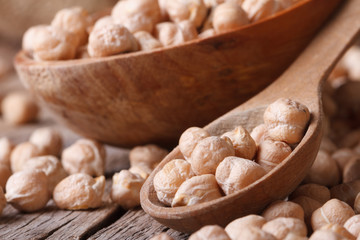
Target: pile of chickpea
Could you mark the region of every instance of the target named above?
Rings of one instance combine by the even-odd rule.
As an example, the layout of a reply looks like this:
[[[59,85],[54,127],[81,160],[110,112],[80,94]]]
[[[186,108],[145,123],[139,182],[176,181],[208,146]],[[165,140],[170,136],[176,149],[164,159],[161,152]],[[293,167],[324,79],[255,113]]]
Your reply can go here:
[[[41,25],[32,27],[24,34],[22,47],[36,60],[42,61],[61,60],[92,57],[100,57],[141,50],[145,51],[163,47],[176,45],[199,38],[204,38],[235,29],[240,27],[269,17],[296,4],[303,0],[121,0],[113,7],[110,15],[105,15],[99,18],[89,14],[86,10],[80,7],[75,7],[61,10],[55,16],[50,25]]]

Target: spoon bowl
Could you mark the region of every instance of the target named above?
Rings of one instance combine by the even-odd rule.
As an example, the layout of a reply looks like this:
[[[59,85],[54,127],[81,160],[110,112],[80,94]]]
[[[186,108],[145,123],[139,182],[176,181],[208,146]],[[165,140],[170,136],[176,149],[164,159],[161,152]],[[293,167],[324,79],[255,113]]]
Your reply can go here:
[[[150,143],[154,143],[165,146],[174,146],[181,133],[190,126],[203,126],[242,103],[263,89],[279,76],[304,48],[341,0],[305,0],[295,6],[272,17],[229,32],[205,39],[199,39],[177,46],[163,48],[147,52],[130,53],[108,57],[46,62],[33,61],[25,52],[19,52],[15,60],[15,65],[20,78],[27,89],[55,114],[57,118],[79,134],[113,145],[128,147]]]
[[[310,123],[304,137],[295,149],[286,159],[264,176],[240,191],[208,202],[190,206],[170,208],[165,206],[158,201],[153,184],[154,175],[162,169],[165,164],[175,158],[183,158],[178,146],[164,159],[148,178],[141,191],[141,204],[144,210],[154,218],[168,227],[184,232],[193,232],[205,225],[214,224],[225,226],[231,221],[242,216],[259,212],[276,199],[283,199],[291,193],[302,181],[317,155],[322,135],[322,119],[321,88],[322,84],[340,57],[350,45],[360,30],[360,0],[349,0],[342,7],[335,17],[327,24],[298,58],[277,80],[264,90],[248,101],[207,125],[205,129],[213,135],[219,135],[240,125],[251,131],[254,127],[262,122],[263,113],[266,107],[280,97],[290,98],[304,104],[309,108],[311,115]]]

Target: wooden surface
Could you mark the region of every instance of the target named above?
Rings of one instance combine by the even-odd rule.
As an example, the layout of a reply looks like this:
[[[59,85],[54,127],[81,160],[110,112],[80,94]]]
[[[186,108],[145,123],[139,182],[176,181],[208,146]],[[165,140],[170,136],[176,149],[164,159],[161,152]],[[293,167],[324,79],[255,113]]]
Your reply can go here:
[[[22,51],[15,60],[20,77],[27,87],[31,91],[53,111],[63,121],[71,128],[86,136],[120,146],[130,146],[154,143],[165,145],[175,145],[181,133],[190,126],[203,126],[250,98],[271,83],[296,57],[308,43],[321,25],[341,0],[307,0],[293,8],[282,12],[275,16],[227,33],[205,39],[200,39],[177,46],[157,49],[150,52],[138,52],[108,57],[76,60],[47,62],[35,62]]]
[[[140,208],[134,210],[126,211],[119,207],[108,203],[100,209],[88,211],[67,211],[57,209],[52,200],[50,201],[45,209],[39,212],[27,214],[20,213],[8,204],[0,218],[0,239],[14,239],[18,240],[31,239],[62,239],[66,240],[71,239],[132,239],[137,240],[148,239],[155,234],[166,232],[173,236],[175,240],[187,239],[187,235],[177,232],[166,227],[155,221]],[[58,128],[61,132],[65,141],[63,145],[68,146],[80,137],[62,126],[56,124],[51,116],[42,108],[39,121],[17,127],[9,126],[0,119],[0,137],[6,136],[16,143],[26,141],[34,130],[40,127],[47,126],[52,126]],[[107,193],[109,192],[110,180],[114,172],[129,168],[128,154],[129,150],[107,146],[106,147],[108,155],[106,167],[107,183]],[[0,79],[0,97],[11,91],[22,89],[15,75]],[[103,200],[108,202],[108,194]]]
[[[272,84],[258,95],[204,127],[213,135],[219,135],[240,125],[251,131],[253,127],[262,122],[265,107],[280,97],[290,98],[306,105],[311,113],[311,118],[309,126],[303,139],[289,156],[267,174],[245,188],[235,193],[207,202],[186,207],[166,207],[158,201],[153,184],[154,175],[168,162],[176,158],[183,158],[178,148],[174,149],[158,166],[147,179],[141,191],[141,203],[144,210],[159,221],[172,228],[184,232],[193,232],[205,225],[214,224],[225,226],[231,221],[239,217],[254,213],[259,213],[268,204],[278,199],[283,199],[297,187],[305,176],[317,154],[322,136],[322,109],[321,98],[322,84],[338,60],[360,32],[360,0],[348,0],[337,14],[315,38],[294,63]]]

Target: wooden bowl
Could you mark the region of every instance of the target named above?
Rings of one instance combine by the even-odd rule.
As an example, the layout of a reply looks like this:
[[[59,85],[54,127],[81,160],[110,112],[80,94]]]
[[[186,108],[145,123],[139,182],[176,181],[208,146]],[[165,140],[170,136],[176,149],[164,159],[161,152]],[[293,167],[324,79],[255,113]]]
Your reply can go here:
[[[108,57],[48,62],[36,62],[24,52],[19,52],[15,59],[15,66],[23,84],[63,122],[72,129],[83,136],[93,138],[109,144],[127,147],[149,143],[154,143],[166,146],[172,146],[176,144],[181,133],[190,126],[203,126],[258,93],[279,76],[292,62],[309,42],[323,23],[341,0],[307,0],[266,20],[255,23],[230,32],[206,39],[199,39],[177,46],[163,48],[149,52],[138,52]]]

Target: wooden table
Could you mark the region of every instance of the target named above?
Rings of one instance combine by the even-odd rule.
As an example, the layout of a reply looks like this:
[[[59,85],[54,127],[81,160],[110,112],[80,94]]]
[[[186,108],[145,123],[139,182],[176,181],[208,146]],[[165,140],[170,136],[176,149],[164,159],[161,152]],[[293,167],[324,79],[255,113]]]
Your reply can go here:
[[[111,184],[111,178],[114,172],[129,168],[128,154],[129,150],[106,146],[108,156],[107,157],[106,171],[107,183],[107,193],[105,197],[106,204],[101,208],[96,210],[82,211],[70,211],[60,210],[54,205],[53,200],[49,202],[45,209],[39,212],[27,214],[20,213],[8,204],[0,217],[0,239],[17,239],[21,240],[34,239],[133,239],[148,239],[157,234],[165,231],[175,239],[179,240],[188,238],[187,234],[181,233],[168,228],[155,221],[140,208],[127,211],[109,202],[109,188]],[[60,129],[64,140],[64,147],[68,146],[80,137],[64,127],[59,125],[54,121],[49,113],[48,114],[43,108],[37,122],[16,127],[7,125],[0,119],[0,137],[7,136],[15,143],[20,143],[28,140],[30,135],[35,129],[45,126],[52,126]],[[16,76],[12,75],[5,80],[0,81],[0,96],[8,92],[22,88]]]

